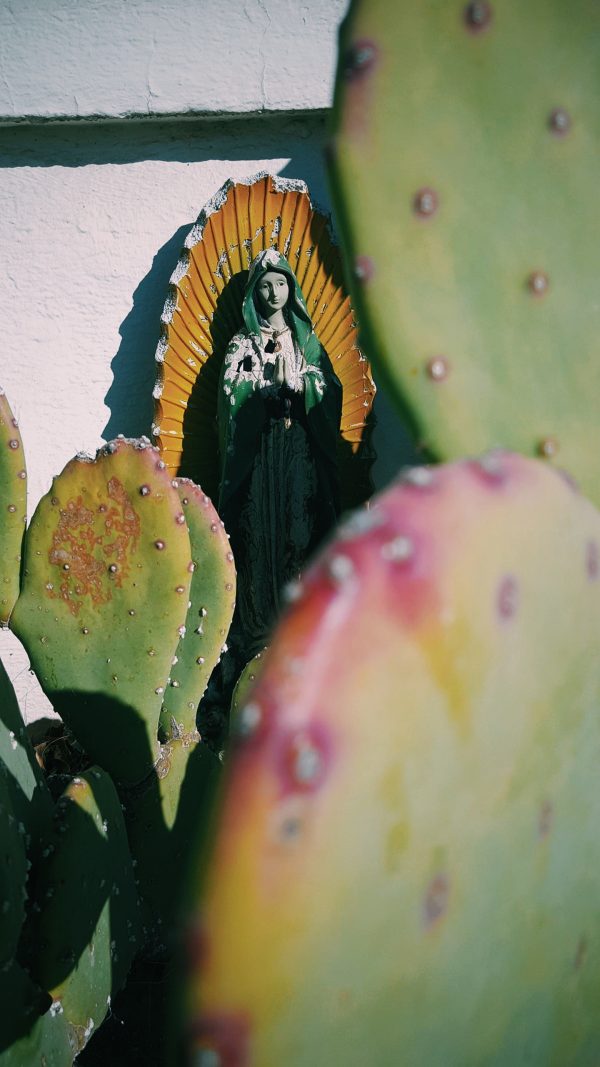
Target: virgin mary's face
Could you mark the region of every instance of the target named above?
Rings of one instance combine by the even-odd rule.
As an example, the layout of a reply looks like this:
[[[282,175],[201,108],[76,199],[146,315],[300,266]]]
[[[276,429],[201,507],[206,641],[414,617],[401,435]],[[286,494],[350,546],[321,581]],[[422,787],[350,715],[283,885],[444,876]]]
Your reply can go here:
[[[283,273],[275,271],[267,271],[257,285],[257,291],[261,306],[267,314],[271,314],[276,311],[283,309],[287,303],[289,295],[289,290],[287,277]]]

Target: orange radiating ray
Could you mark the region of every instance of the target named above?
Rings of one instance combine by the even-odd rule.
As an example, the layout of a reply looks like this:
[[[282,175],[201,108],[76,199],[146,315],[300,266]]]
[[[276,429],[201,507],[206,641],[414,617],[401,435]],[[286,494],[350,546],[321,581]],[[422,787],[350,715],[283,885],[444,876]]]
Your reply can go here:
[[[343,388],[343,406],[340,432],[339,461],[345,507],[363,501],[370,492],[369,472],[373,457],[368,441],[375,388],[369,364],[358,347],[357,327],[348,295],[345,290],[340,255],[332,239],[327,218],[313,208],[305,184],[263,174],[246,182],[227,181],[200,215],[186,241],[185,248],[171,280],[171,289],[162,317],[162,334],[158,349],[154,435],[169,469],[198,481],[210,496],[217,496],[219,463],[216,424],[219,376],[224,353],[231,337],[243,325],[241,306],[249,266],[253,258],[266,247],[275,247],[286,256],[301,286],[316,333],[325,348]]]

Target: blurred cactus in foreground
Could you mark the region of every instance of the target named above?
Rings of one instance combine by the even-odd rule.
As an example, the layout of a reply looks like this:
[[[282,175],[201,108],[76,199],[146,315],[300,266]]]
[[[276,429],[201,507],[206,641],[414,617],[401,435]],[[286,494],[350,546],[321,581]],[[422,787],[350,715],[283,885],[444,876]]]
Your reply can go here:
[[[346,523],[305,577],[301,593],[274,638],[248,702],[239,709],[214,844],[199,866],[199,912],[189,921],[188,1062],[257,1064],[440,1065],[595,1063],[600,1046],[599,841],[600,800],[594,788],[600,748],[598,633],[600,626],[600,514],[562,478],[538,461],[499,453],[448,467],[418,468]]]
[[[126,996],[141,965],[171,966],[185,888],[187,922],[170,1035],[160,1018],[157,1042],[118,1061],[213,1067],[299,1067],[328,1064],[416,1067],[595,1067],[600,1057],[600,916],[597,767],[600,751],[600,515],[573,484],[600,503],[596,173],[600,10],[584,0],[429,2],[354,0],[342,29],[329,164],[363,346],[412,430],[423,459],[459,462],[416,468],[346,522],[289,595],[291,606],[266,651],[244,669],[233,696],[231,754],[220,786],[220,762],[198,736],[195,710],[226,642],[235,597],[234,563],[222,523],[201,488],[172,477],[148,441],[110,443],[95,458],[73,459],[38,506],[22,546],[26,472],[15,419],[0,397],[0,616],[20,637],[44,688],[89,759],[85,767],[48,788],[31,749],[8,678],[0,668],[0,804],[3,813],[0,930],[0,1067],[65,1067],[117,1061],[113,1049],[89,1061],[85,1044],[104,1020],[133,960]]]

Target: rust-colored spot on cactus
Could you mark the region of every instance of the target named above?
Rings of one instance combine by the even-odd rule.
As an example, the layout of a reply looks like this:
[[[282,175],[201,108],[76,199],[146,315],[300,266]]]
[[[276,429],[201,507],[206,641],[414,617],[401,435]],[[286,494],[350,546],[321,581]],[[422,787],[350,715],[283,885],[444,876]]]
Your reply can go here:
[[[212,1012],[200,1015],[192,1021],[190,1037],[194,1056],[194,1063],[202,1064],[201,1054],[206,1053],[206,1064],[215,1067],[249,1067],[250,1059],[250,1020],[242,1014]],[[214,1054],[209,1058],[210,1053]]]
[[[101,505],[96,513],[85,505],[81,495],[68,500],[59,513],[58,524],[53,534],[48,556],[49,563],[60,570],[60,580],[46,584],[47,596],[62,599],[74,616],[78,616],[85,599],[89,597],[93,606],[98,607],[112,599],[114,586],[121,586],[129,571],[129,558],[137,545],[140,533],[140,521],[130,502],[127,492],[119,480],[114,477],[107,482],[107,492],[110,503]],[[107,582],[107,568],[111,573],[111,580]]]
[[[413,211],[419,217],[425,219],[431,218],[437,211],[439,204],[438,194],[431,187],[423,187],[416,192],[413,198]]]
[[[516,579],[511,575],[507,575],[501,580],[497,594],[497,612],[501,620],[506,621],[511,620],[517,613],[519,596],[518,593],[518,585]]]
[[[13,439],[9,440],[8,445],[11,450],[18,450],[19,448],[19,441],[16,439]]]
[[[554,817],[554,809],[552,804],[549,800],[545,800],[540,809],[538,817],[538,833],[540,838],[542,839],[548,836],[552,828]]]
[[[427,888],[423,902],[423,920],[426,929],[430,929],[439,923],[447,911],[450,893],[450,883],[446,874],[440,873],[434,877]]]
[[[492,23],[493,15],[493,9],[491,4],[485,0],[472,0],[464,10],[464,22],[468,30],[473,34],[479,34],[487,30]]]

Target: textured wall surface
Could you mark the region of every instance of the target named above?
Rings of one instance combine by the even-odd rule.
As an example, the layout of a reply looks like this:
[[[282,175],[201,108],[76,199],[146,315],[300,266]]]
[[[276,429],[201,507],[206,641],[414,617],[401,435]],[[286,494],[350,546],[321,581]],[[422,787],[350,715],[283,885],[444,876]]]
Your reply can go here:
[[[54,476],[77,451],[92,453],[105,439],[149,433],[153,411],[154,355],[168,282],[186,234],[204,205],[228,177],[246,177],[262,170],[306,180],[314,200],[327,209],[328,197],[322,158],[334,64],[337,28],[346,0],[300,3],[283,0],[186,0],[176,6],[147,0],[18,0],[0,0],[0,112],[6,124],[0,127],[0,297],[4,342],[0,351],[0,380],[20,421],[27,456],[30,514]],[[20,645],[7,631],[0,632],[0,654],[14,680],[28,719],[49,710]],[[383,485],[398,464],[396,425],[379,398],[376,481]],[[68,120],[82,115],[132,116],[123,121],[46,121],[50,115]],[[188,118],[193,111],[230,113]],[[160,120],[161,113],[180,117]]]
[[[2,0],[0,7],[0,120],[16,121],[25,118],[162,116],[212,113],[304,110],[329,106],[334,68],[337,26],[347,6],[346,0],[180,0],[39,0]]]

